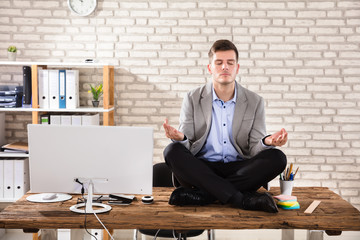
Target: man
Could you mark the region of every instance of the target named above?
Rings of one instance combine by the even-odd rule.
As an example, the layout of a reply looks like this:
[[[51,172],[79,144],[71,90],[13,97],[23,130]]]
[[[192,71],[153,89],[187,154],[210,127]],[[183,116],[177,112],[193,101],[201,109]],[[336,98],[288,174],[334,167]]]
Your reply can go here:
[[[212,82],[189,92],[184,99],[180,116],[180,125],[178,130],[168,124],[167,119],[163,125],[166,136],[174,141],[164,151],[164,159],[182,186],[174,191],[170,198],[169,203],[175,205],[203,205],[218,200],[223,203],[229,203],[236,207],[251,210],[260,210],[270,212],[278,212],[277,206],[270,194],[256,192],[261,186],[265,186],[286,168],[286,156],[279,150],[273,147],[285,145],[287,141],[287,132],[283,129],[271,135],[266,135],[264,101],[262,97],[242,87],[235,79],[239,69],[237,48],[233,43],[227,40],[219,40],[214,43],[209,52],[209,61],[208,70],[212,77]]]

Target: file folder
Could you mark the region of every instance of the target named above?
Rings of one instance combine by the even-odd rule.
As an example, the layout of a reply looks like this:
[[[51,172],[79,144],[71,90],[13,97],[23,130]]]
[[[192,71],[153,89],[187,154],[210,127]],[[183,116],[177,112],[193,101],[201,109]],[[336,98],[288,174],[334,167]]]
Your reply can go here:
[[[59,70],[59,108],[62,109],[62,108],[65,109],[66,107],[66,71],[64,70]]]
[[[44,124],[46,125],[50,124],[50,115],[48,114],[44,114],[40,115],[40,124]]]
[[[5,145],[5,113],[0,113],[0,145],[1,147],[4,143]]]
[[[39,93],[39,107],[41,108],[45,108],[45,109],[49,108],[49,71],[47,70],[39,70],[38,79],[39,79],[38,83]]]
[[[72,125],[77,126],[83,125],[82,124],[82,116],[80,115],[72,115],[71,118],[72,116],[71,123],[72,121]]]
[[[13,161],[14,163],[14,198],[17,199],[22,197],[29,189],[29,175],[27,170],[28,168],[28,160],[26,159],[19,159]]]
[[[100,125],[99,120],[99,114],[84,114],[86,115],[82,115],[82,125]]]
[[[48,75],[49,79],[49,94],[50,98],[49,101],[50,109],[59,109],[59,70],[47,70],[49,71]]]
[[[79,71],[77,70],[66,70],[66,108],[69,109],[75,109],[79,107]]]
[[[72,119],[71,115],[60,115],[61,121],[60,119],[61,125],[68,125],[66,126],[72,125]]]
[[[32,93],[32,86],[31,71],[31,67],[27,66],[23,66],[23,90],[24,88],[23,97],[23,104],[26,105],[31,105]]]
[[[14,167],[13,160],[4,160],[4,198],[6,198],[13,199],[14,197],[14,188],[13,190],[14,182]]]
[[[60,115],[50,115],[50,125],[60,125],[61,123],[61,119]]]
[[[0,160],[0,198],[4,198],[4,160]]]

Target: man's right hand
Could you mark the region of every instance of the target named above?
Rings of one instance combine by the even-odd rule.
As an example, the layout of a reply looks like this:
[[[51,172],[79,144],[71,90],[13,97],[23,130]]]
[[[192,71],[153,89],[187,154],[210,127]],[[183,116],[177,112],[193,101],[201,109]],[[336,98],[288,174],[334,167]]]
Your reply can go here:
[[[168,124],[168,119],[165,119],[163,125],[165,132],[166,137],[172,139],[176,141],[182,141],[184,138],[184,134]]]

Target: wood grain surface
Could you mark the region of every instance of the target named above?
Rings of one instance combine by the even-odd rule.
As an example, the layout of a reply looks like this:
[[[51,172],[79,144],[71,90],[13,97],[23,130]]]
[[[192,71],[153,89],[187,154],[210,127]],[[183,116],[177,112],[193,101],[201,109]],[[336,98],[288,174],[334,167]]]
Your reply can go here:
[[[177,229],[181,230],[192,229],[303,229],[341,231],[360,231],[360,212],[345,200],[327,188],[319,187],[295,187],[292,194],[297,196],[301,209],[293,210],[287,210],[279,209],[279,213],[274,214],[258,211],[248,211],[217,203],[206,206],[172,206],[167,203],[173,188],[153,188],[154,203],[149,205],[141,203],[141,196],[137,196],[137,200],[128,206],[114,206],[110,212],[97,215],[108,229]],[[84,228],[84,215],[70,212],[69,208],[76,203],[77,194],[69,201],[58,203],[31,203],[26,200],[28,194],[4,209],[0,214],[0,228],[23,229],[71,229]],[[89,214],[86,219],[87,228],[102,228],[94,215]],[[305,214],[304,212],[314,200],[320,200],[321,203],[312,214]],[[274,188],[269,192],[273,195],[279,195],[279,188]]]

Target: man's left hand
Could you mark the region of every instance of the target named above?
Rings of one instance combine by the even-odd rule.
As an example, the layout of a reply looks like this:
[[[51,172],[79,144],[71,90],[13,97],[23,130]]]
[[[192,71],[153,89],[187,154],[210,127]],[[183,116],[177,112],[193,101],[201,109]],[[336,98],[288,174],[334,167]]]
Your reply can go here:
[[[266,137],[264,141],[266,145],[273,146],[282,146],[286,144],[287,140],[287,138],[288,134],[284,128],[281,129],[281,130],[267,137]]]

